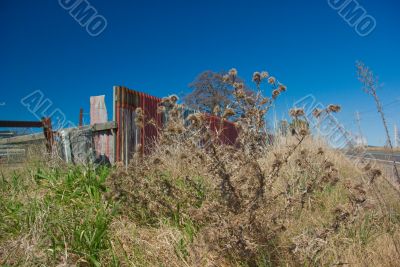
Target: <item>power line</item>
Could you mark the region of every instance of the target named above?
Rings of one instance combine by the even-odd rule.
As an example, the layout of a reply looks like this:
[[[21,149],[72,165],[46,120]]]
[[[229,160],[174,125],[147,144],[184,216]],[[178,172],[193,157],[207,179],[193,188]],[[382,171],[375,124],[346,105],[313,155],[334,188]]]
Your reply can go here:
[[[391,106],[400,102],[400,99],[397,99],[393,101],[384,105],[382,105],[382,108],[385,107]],[[376,112],[376,108],[370,108],[372,109],[365,110],[361,112],[358,113],[362,114],[373,112]]]

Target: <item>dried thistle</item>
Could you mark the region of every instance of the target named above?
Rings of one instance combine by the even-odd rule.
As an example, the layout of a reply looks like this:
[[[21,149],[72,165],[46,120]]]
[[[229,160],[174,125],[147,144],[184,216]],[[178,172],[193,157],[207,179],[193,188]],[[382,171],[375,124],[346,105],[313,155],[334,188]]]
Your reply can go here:
[[[268,79],[268,83],[272,85],[274,85],[276,81],[275,77],[271,77]]]
[[[174,95],[170,95],[172,96],[169,96],[170,102],[174,104],[179,100],[178,96]]]
[[[240,90],[244,89],[244,84],[240,82],[235,82],[233,85],[233,86],[236,90]]]
[[[272,94],[272,98],[274,98],[274,99],[278,97],[279,96],[281,91],[277,89],[273,90]]]
[[[287,88],[285,85],[280,84],[278,87],[278,89],[280,92],[284,92],[288,89]]]
[[[230,80],[230,76],[228,74],[224,74],[226,75],[223,75],[222,80],[223,82],[228,83]]]
[[[339,105],[330,104],[327,108],[328,113],[329,112],[333,112],[336,113],[340,112],[341,108]]]
[[[161,100],[160,104],[166,107],[169,107],[171,104],[170,98],[168,97],[163,97]]]
[[[261,81],[262,77],[260,73],[261,72],[254,72],[253,74],[252,81],[256,83],[257,84],[259,84]]]
[[[321,109],[315,108],[312,113],[315,118],[319,118],[321,115],[323,111]]]
[[[236,77],[238,73],[236,69],[237,68],[233,68],[231,69],[230,69],[228,73],[229,73],[230,76],[234,78],[235,77]]]
[[[223,115],[223,118],[228,118],[235,115],[235,113],[233,109],[231,108],[226,108]]]
[[[220,112],[220,107],[221,106],[217,105],[215,106],[214,106],[213,110],[213,114],[216,115],[218,115]]]
[[[269,77],[269,73],[266,71],[262,71],[261,74],[261,79],[265,79]]]
[[[266,104],[270,101],[269,98],[264,98],[260,101],[260,105],[265,105]]]
[[[245,96],[245,93],[243,89],[239,89],[237,91],[236,89],[233,93],[234,95],[237,99],[241,99],[245,98],[246,94]]]
[[[296,118],[302,116],[306,115],[305,114],[304,109],[300,108],[293,108],[295,109],[291,109],[289,113],[290,115],[291,116]]]
[[[301,136],[305,136],[309,135],[309,130],[306,128],[301,128],[299,132],[299,133]]]

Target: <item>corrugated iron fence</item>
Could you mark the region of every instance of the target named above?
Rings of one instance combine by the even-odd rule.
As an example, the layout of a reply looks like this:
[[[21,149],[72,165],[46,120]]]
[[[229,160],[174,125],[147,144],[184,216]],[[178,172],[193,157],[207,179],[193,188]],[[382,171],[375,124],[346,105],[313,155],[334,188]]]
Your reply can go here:
[[[139,92],[120,86],[114,86],[114,120],[118,127],[116,135],[115,150],[116,155],[115,158],[116,162],[123,162],[126,166],[132,157],[134,152],[138,150],[142,153],[146,153],[150,152],[158,136],[158,131],[166,123],[166,118],[165,114],[158,113],[158,109],[161,99],[150,95]],[[209,123],[209,129],[212,131],[220,131],[220,141],[225,144],[233,145],[238,135],[238,131],[233,123],[228,121],[222,121],[219,117],[208,115],[206,117]],[[137,127],[135,121],[136,109],[140,107],[144,113],[144,127]],[[187,116],[194,111],[187,109],[183,114]]]
[[[28,123],[24,122],[17,122],[18,126],[44,127],[44,134],[39,137],[47,140],[46,145],[49,152],[55,152],[68,163],[70,162],[75,164],[96,162],[113,164],[117,162],[121,162],[127,165],[135,152],[147,154],[151,151],[158,137],[160,129],[164,126],[168,118],[168,114],[159,113],[158,109],[161,99],[150,95],[120,86],[114,86],[113,91],[113,122],[108,122],[107,112],[104,95],[90,97],[90,125],[52,131],[50,119],[46,119],[41,122]],[[218,132],[220,141],[225,144],[233,145],[238,135],[238,131],[233,123],[228,121],[222,121],[220,117],[206,115],[209,131]],[[0,145],[6,145],[18,143],[25,143],[36,139],[36,135],[7,138],[0,140]],[[141,108],[144,116],[143,127],[138,127],[136,119],[136,108]],[[197,111],[183,107],[183,119]],[[6,127],[14,124],[4,120],[0,126]],[[82,111],[79,119],[82,120]]]
[[[162,114],[157,113],[158,104],[160,103],[161,99],[120,86],[114,86],[114,121],[116,121],[118,128],[116,136],[116,162],[120,161],[127,164],[135,151],[139,148],[141,153],[148,153],[156,140],[158,133],[158,128],[162,127],[163,123]],[[140,107],[144,113],[144,127],[137,127],[135,122],[136,114],[136,109]]]

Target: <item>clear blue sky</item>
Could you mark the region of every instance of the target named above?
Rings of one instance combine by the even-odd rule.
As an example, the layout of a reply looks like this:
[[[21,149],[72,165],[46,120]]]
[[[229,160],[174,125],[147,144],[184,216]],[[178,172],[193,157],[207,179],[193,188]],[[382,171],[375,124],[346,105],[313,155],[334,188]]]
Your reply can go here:
[[[288,92],[278,101],[277,116],[282,117],[295,100],[310,93],[323,103],[340,103],[344,109],[339,118],[348,129],[355,131],[354,113],[357,109],[361,112],[362,126],[370,144],[384,144],[382,127],[375,112],[370,112],[374,107],[374,101],[362,92],[355,75],[354,62],[360,58],[373,68],[385,84],[380,94],[385,105],[400,98],[400,3],[396,0],[359,0],[359,3],[378,21],[375,31],[367,37],[360,37],[328,4],[326,0],[291,1],[287,0],[239,1],[211,0],[195,1],[189,0],[121,1],[93,0],[89,1],[108,22],[106,30],[100,36],[92,37],[58,4],[58,0],[0,0],[0,91],[0,120],[29,120],[36,119],[20,103],[21,98],[35,90],[41,90],[53,103],[53,108],[60,108],[70,120],[77,122],[80,106],[89,111],[89,96],[106,94],[110,119],[112,112],[111,99],[113,85],[122,85],[158,96],[163,96],[172,93],[184,93],[188,91],[188,84],[203,70],[218,71],[236,67],[240,75],[249,81],[254,70],[267,70],[288,86]],[[389,124],[400,123],[399,115],[400,107],[399,102],[386,107]]]

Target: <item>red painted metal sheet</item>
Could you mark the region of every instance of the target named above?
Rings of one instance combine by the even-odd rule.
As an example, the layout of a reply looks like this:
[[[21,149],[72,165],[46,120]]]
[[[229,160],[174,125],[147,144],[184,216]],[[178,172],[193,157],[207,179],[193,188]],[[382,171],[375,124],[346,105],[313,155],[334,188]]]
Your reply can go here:
[[[157,113],[158,104],[161,100],[161,99],[139,92],[122,87],[117,86],[115,89],[115,117],[118,128],[116,140],[116,161],[121,161],[127,164],[139,145],[141,145],[141,153],[149,153],[157,138],[158,132],[157,127],[158,127],[162,127],[162,115]],[[138,107],[142,108],[144,115],[144,127],[140,128],[136,127],[135,120],[136,113],[135,112]],[[151,124],[153,120],[157,126]]]

